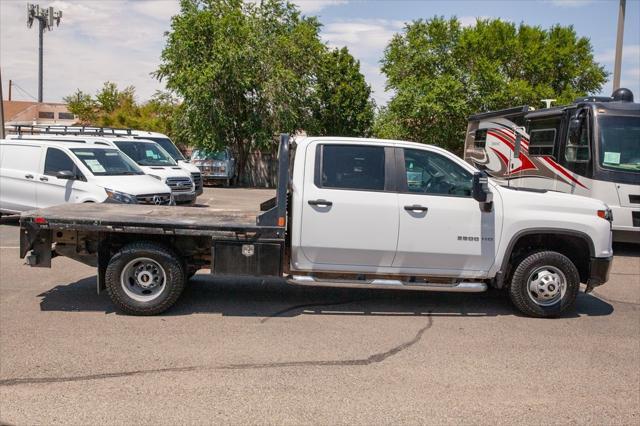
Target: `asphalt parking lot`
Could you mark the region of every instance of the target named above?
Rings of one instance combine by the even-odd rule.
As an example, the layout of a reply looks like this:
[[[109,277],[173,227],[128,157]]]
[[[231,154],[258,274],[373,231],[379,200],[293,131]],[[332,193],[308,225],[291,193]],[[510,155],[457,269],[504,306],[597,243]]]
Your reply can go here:
[[[134,317],[117,314],[106,294],[96,295],[94,269],[62,257],[53,260],[53,269],[28,268],[18,256],[18,227],[0,224],[0,423],[17,425],[48,424],[384,424],[640,424],[640,248],[618,245],[610,282],[590,295],[580,294],[574,312],[555,320],[533,319],[519,316],[502,293],[446,294],[292,287],[278,280],[215,279],[202,272],[195,277],[176,307],[160,317]],[[201,204],[254,206],[270,196],[271,191],[207,188]]]

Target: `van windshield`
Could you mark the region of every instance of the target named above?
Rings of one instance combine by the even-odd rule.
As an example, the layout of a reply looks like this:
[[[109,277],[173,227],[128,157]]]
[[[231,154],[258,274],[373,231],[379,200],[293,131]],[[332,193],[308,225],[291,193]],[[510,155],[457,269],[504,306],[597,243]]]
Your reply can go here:
[[[70,148],[74,155],[96,176],[136,175],[145,174],[133,161],[116,149],[100,149],[99,148]]]
[[[140,139],[150,140],[157,143],[176,161],[181,161],[186,160],[182,154],[175,145],[169,138],[155,137],[140,137]]]
[[[605,168],[612,169],[619,171],[640,173],[640,116],[600,116],[599,121],[600,151],[600,165]]]
[[[171,156],[162,148],[154,142],[132,141],[114,141],[116,146],[139,165],[144,166],[176,166],[177,164]]]

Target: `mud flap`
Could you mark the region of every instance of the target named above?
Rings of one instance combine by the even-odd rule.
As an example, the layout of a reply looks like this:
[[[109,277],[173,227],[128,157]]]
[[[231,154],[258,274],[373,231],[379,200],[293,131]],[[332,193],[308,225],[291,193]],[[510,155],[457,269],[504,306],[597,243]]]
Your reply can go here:
[[[102,291],[106,289],[106,284],[105,279],[107,266],[109,262],[110,258],[109,256],[110,254],[108,245],[104,243],[101,243],[98,251],[97,274],[97,285],[96,289],[98,295]]]
[[[22,258],[26,257],[27,263],[33,267],[51,267],[51,260],[53,256],[52,251],[52,242],[51,231],[47,229],[41,229],[36,226],[23,226],[20,230],[20,255]],[[31,254],[27,254],[31,249]]]

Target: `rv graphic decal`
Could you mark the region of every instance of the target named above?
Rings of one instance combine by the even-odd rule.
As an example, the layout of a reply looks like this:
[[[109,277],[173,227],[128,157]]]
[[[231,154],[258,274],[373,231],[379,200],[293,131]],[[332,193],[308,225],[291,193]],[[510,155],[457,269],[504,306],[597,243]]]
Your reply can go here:
[[[527,178],[558,179],[571,186],[577,185],[582,188],[588,189],[583,183],[578,180],[574,174],[556,162],[552,156],[529,156],[529,136],[525,133],[521,133],[521,148],[519,158],[514,158],[516,133],[509,127],[515,127],[498,122],[481,122],[479,129],[488,129],[484,148],[471,146],[467,147],[467,157],[476,167],[487,172],[492,177],[506,180]]]

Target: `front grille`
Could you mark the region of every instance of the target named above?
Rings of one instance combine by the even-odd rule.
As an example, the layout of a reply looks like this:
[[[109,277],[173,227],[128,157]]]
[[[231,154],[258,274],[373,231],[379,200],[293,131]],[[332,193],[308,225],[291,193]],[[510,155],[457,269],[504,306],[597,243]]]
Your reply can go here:
[[[196,190],[200,190],[202,187],[203,182],[202,181],[202,177],[200,173],[194,173],[196,172],[190,174],[193,180],[195,187]]]
[[[640,204],[640,195],[629,195],[629,202],[635,204]]]
[[[632,212],[632,223],[634,227],[640,227],[640,211],[636,211]]]
[[[163,193],[161,194],[148,194],[138,195],[136,198],[138,203],[141,204],[166,205],[169,205],[171,201],[171,195],[167,193]]]
[[[172,192],[191,192],[193,189],[193,181],[188,177],[170,177],[166,179],[166,184],[171,188]]]

